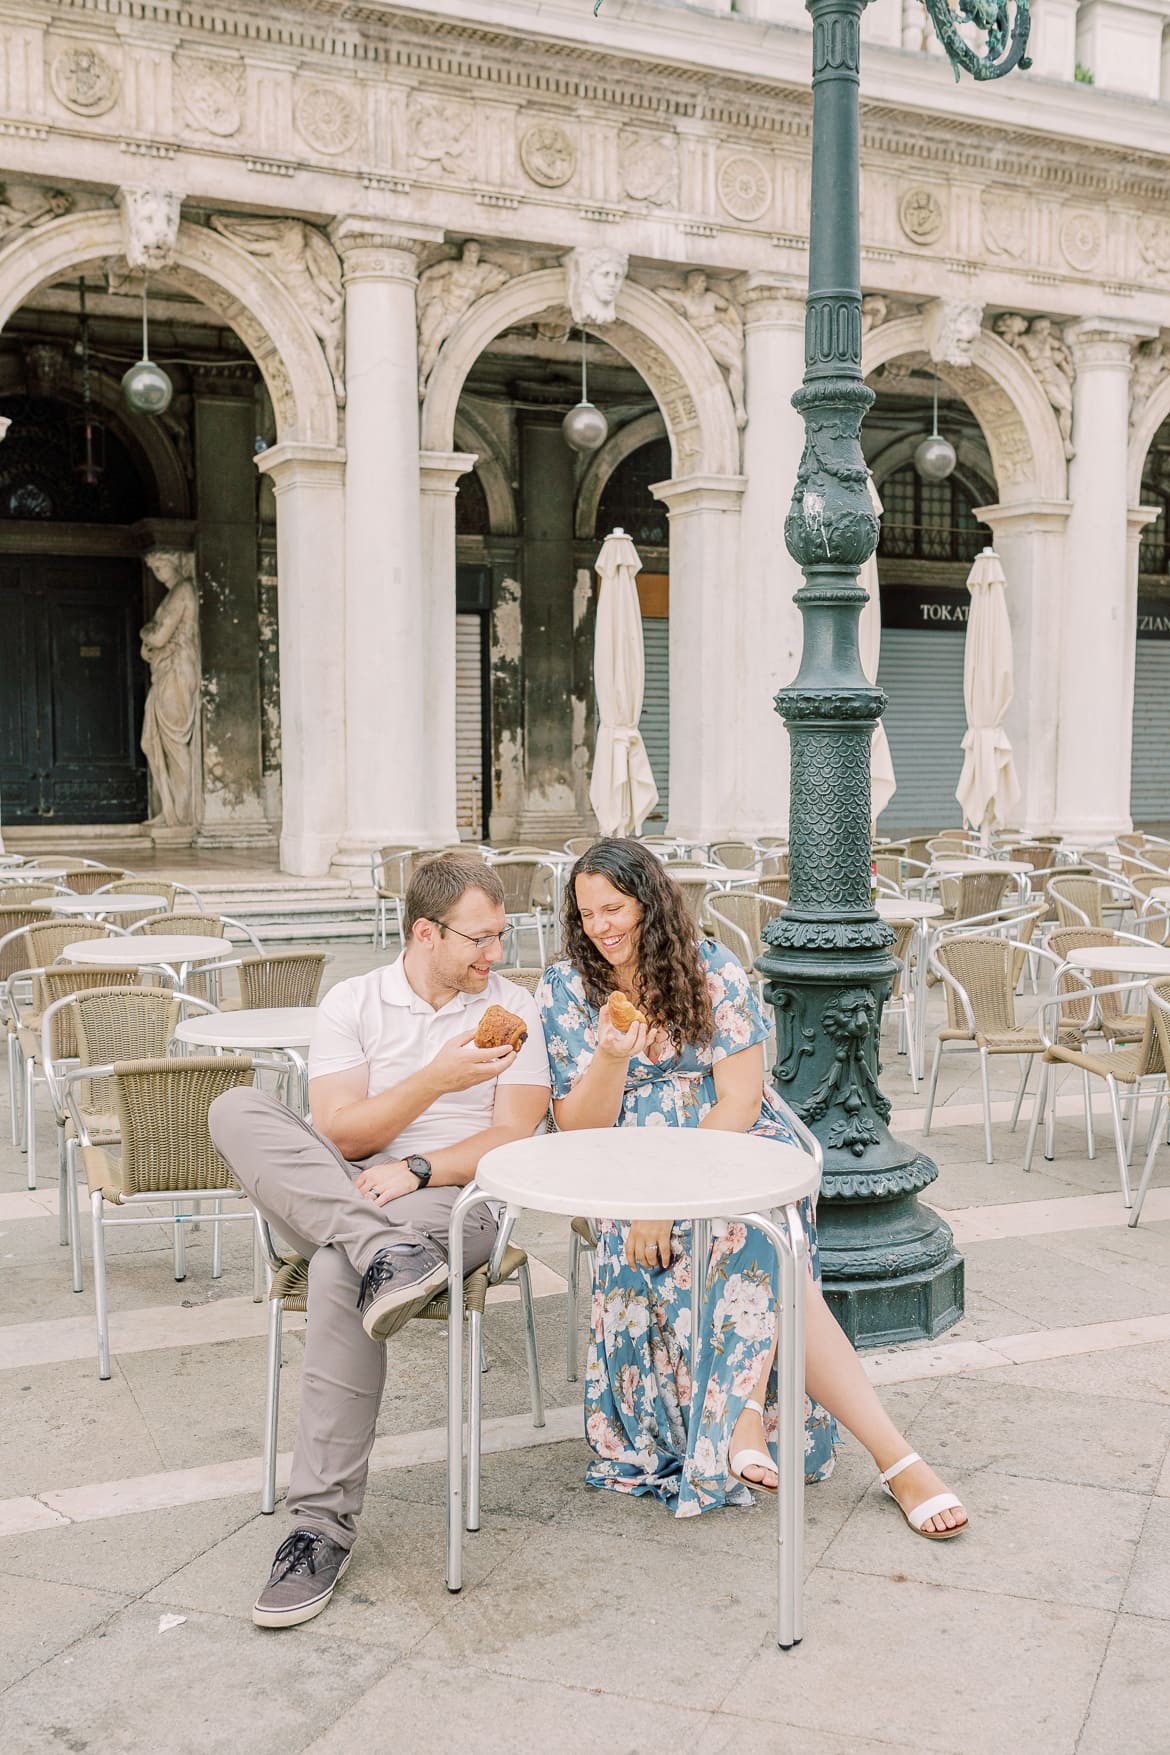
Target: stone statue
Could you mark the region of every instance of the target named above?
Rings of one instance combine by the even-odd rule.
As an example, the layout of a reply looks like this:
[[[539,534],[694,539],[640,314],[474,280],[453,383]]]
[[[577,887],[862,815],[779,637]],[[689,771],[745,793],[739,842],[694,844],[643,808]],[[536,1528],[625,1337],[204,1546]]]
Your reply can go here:
[[[168,591],[153,618],[140,631],[142,659],[151,667],[151,682],[146,701],[141,742],[161,806],[156,821],[167,827],[194,826],[200,797],[200,704],[201,664],[198,598],[195,585],[193,554],[185,551],[153,550],[145,558],[149,569]]]
[[[625,280],[628,266],[628,255],[607,246],[579,246],[564,259],[568,277],[568,300],[573,321],[579,327],[596,327],[614,322],[617,317],[616,303]]]
[[[497,290],[510,278],[506,270],[482,260],[480,242],[467,239],[459,258],[440,261],[420,274],[417,295],[419,330],[419,397],[421,401],[441,347],[466,311],[481,298]]]
[[[1136,421],[1153,391],[1170,370],[1170,351],[1165,340],[1159,336],[1135,348],[1133,353],[1130,383],[1130,426]]]
[[[970,367],[973,363],[973,348],[982,331],[983,305],[970,301],[935,299],[924,308],[923,315],[930,357],[935,364],[947,364],[957,367]]]
[[[212,215],[210,226],[253,256],[270,262],[273,274],[298,303],[321,342],[339,399],[344,396],[343,329],[344,299],[340,258],[331,243],[317,228],[299,220],[283,218],[267,219]]]
[[[882,324],[887,318],[889,310],[889,301],[881,294],[870,294],[862,297],[860,309],[861,315],[861,332],[863,336]]]
[[[994,326],[997,333],[1029,363],[1040,382],[1057,417],[1066,459],[1071,460],[1075,454],[1072,438],[1072,387],[1075,374],[1075,366],[1071,350],[1054,330],[1050,317],[1037,317],[1030,322],[1021,314],[1008,312],[997,318]]]
[[[73,208],[73,196],[59,190],[48,190],[30,185],[0,185],[0,241],[6,240],[14,232],[39,226],[68,213]]]
[[[130,271],[159,272],[172,265],[177,238],[182,197],[175,193],[152,188],[127,186],[119,189],[117,199],[121,211],[125,255]]]
[[[706,273],[696,270],[686,275],[682,292],[670,286],[658,286],[655,290],[660,298],[688,321],[701,337],[715,360],[727,373],[737,426],[741,429],[747,425],[747,413],[744,400],[744,330],[739,314],[730,300],[710,290]]]

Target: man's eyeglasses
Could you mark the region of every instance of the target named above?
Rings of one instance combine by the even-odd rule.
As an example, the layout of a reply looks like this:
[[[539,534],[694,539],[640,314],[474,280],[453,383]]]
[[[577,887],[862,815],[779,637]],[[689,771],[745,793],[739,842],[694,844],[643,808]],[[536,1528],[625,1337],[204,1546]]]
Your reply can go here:
[[[510,929],[506,927],[500,932],[478,936],[469,935],[432,917],[426,917],[443,932],[452,932],[472,944],[477,951],[483,951],[497,942],[503,950]]]

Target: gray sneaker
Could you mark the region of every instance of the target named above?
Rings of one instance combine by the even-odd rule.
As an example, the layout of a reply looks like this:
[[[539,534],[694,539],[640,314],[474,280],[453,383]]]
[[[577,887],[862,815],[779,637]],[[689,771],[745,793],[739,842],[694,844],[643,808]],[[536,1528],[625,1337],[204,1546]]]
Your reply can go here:
[[[396,1331],[413,1312],[427,1303],[437,1290],[447,1284],[448,1264],[441,1252],[429,1243],[416,1243],[383,1250],[375,1255],[363,1277],[357,1303],[366,1333],[374,1340],[385,1340]]]
[[[252,1619],[257,1626],[275,1628],[297,1625],[313,1618],[327,1608],[335,1586],[347,1568],[351,1557],[350,1551],[318,1532],[308,1529],[297,1529],[278,1547],[268,1582],[253,1606]]]

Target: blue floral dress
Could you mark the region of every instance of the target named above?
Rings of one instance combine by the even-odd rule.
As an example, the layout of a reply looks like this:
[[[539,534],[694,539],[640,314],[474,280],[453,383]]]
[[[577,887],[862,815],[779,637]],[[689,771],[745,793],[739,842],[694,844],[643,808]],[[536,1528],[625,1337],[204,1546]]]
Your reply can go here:
[[[653,1494],[687,1517],[724,1504],[751,1505],[752,1493],[728,1473],[728,1441],[774,1336],[774,1248],[757,1232],[731,1221],[713,1241],[704,1294],[707,1323],[693,1385],[690,1377],[691,1267],[690,1224],[674,1224],[669,1268],[652,1272],[625,1262],[628,1223],[600,1221],[592,1304],[592,1329],[585,1388],[585,1432],[596,1458],[587,1471],[588,1484],[634,1494]],[[697,1126],[716,1102],[715,1062],[766,1040],[768,1029],[748,975],[733,955],[708,940],[699,945],[714,1012],[715,1036],[706,1049],[672,1046],[656,1063],[637,1055],[630,1062],[618,1126]],[[565,1097],[587,1070],[596,1049],[598,1013],[588,1002],[581,976],[569,961],[550,966],[537,993],[549,1055],[554,1100]],[[829,1414],[806,1397],[806,1480],[823,1480],[833,1471],[835,1428]],[[761,1116],[752,1131],[792,1144],[795,1137],[765,1084]],[[778,1429],[775,1367],[765,1400],[765,1430],[773,1452]],[[819,1270],[812,1202],[801,1206],[815,1277]]]

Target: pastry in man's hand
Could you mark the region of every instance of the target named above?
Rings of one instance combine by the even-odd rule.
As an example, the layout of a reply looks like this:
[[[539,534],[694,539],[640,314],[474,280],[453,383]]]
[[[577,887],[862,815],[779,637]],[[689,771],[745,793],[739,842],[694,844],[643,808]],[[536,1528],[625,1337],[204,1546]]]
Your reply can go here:
[[[610,1019],[615,1029],[624,1035],[636,1021],[645,1025],[648,1021],[643,1012],[633,1005],[626,995],[618,990],[610,994],[608,1003]]]
[[[506,1047],[517,1053],[526,1040],[529,1031],[522,1018],[497,1004],[487,1008],[480,1021],[475,1035],[475,1046],[482,1048],[495,1048]]]

